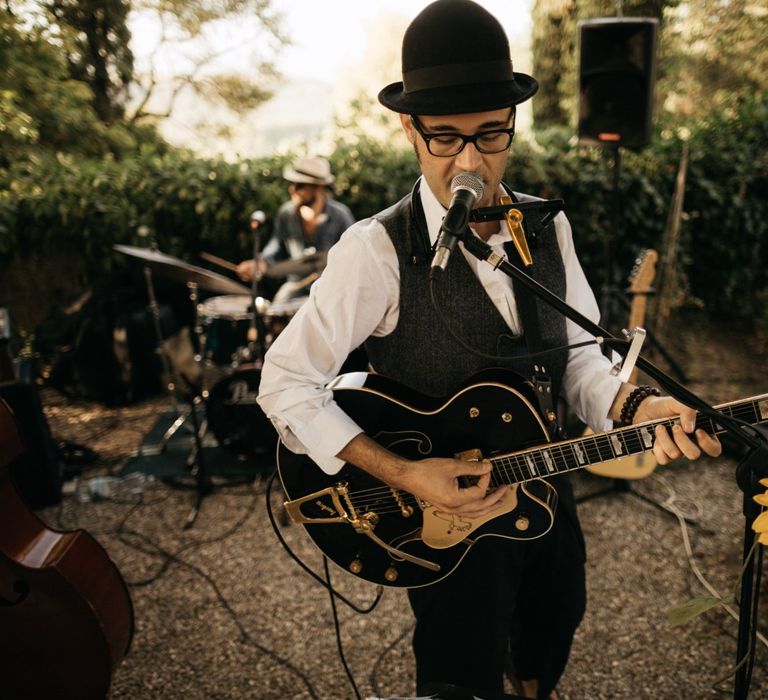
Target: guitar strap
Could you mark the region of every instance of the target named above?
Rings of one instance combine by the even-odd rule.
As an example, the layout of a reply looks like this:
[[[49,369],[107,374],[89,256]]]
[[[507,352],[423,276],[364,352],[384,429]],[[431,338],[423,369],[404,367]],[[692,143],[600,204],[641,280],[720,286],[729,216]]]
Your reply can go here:
[[[539,353],[546,349],[542,340],[540,321],[535,296],[526,290],[522,283],[513,277],[512,284],[523,333],[523,338],[529,354]],[[545,420],[551,439],[559,439],[563,437],[554,405],[551,378],[542,361],[533,363],[532,381],[539,404],[540,414]],[[525,264],[513,242],[509,241],[504,246],[508,260],[517,267],[524,268]],[[523,226],[531,250],[535,252],[538,237],[530,231],[524,219]],[[505,189],[514,202],[519,201],[515,194],[502,182]]]
[[[415,224],[415,234],[411,240],[411,263],[415,266],[422,266],[430,264],[434,253],[430,244],[428,229],[421,199],[419,195],[421,178],[418,178],[415,183],[410,194],[410,203],[411,217]]]

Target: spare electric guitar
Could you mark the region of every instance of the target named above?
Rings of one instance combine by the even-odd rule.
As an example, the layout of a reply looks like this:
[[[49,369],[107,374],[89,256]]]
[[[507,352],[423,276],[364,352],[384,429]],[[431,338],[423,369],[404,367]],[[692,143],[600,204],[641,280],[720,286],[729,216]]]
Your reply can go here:
[[[646,249],[638,259],[630,275],[628,292],[632,296],[628,326],[629,330],[644,326],[648,296],[651,292],[658,260],[658,253],[652,249]],[[629,458],[616,459],[589,466],[587,470],[596,475],[609,478],[629,480],[641,479],[650,475],[658,466],[652,452],[640,452]],[[637,377],[638,371],[636,366],[629,377],[628,382],[635,384]],[[584,434],[592,433],[589,429]]]
[[[553,526],[558,494],[546,478],[622,457],[626,459],[652,449],[655,424],[673,425],[674,419],[652,421],[566,441],[549,442],[545,425],[534,407],[538,405],[532,385],[508,370],[494,369],[481,372],[447,399],[424,396],[380,375],[359,372],[342,375],[331,384],[336,402],[375,442],[410,460],[452,455],[465,460],[489,459],[493,466],[491,486],[507,486],[507,494],[492,513],[476,518],[447,514],[406,492],[396,490],[348,463],[335,476],[326,475],[308,456],[294,454],[278,443],[278,473],[288,498],[284,506],[292,520],[303,525],[317,546],[340,567],[369,582],[398,587],[420,587],[432,584],[449,575],[476,541],[485,535],[526,540],[542,536]],[[722,412],[751,424],[768,422],[768,394],[719,406]],[[724,432],[709,419],[699,414],[696,425],[711,433]]]

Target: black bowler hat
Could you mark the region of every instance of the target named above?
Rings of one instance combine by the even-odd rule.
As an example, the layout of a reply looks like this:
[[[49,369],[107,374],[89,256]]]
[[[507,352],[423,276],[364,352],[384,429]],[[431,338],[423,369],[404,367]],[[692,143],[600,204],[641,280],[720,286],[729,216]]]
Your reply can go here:
[[[402,49],[402,67],[403,81],[391,84],[381,90],[377,98],[385,106],[397,112],[420,115],[444,115],[488,111],[518,104],[533,96],[539,87],[537,81],[529,75],[514,72],[506,34],[497,19],[479,5],[469,0],[438,0],[428,6],[411,22],[404,35]]]

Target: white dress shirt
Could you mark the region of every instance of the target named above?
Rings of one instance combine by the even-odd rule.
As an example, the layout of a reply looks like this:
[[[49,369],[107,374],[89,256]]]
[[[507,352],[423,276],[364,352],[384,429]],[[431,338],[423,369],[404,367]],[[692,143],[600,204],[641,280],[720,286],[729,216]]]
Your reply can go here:
[[[335,377],[350,351],[362,344],[370,336],[384,337],[394,330],[398,320],[400,287],[398,258],[393,244],[383,225],[370,217],[351,226],[329,252],[327,267],[311,289],[309,299],[270,347],[264,361],[258,401],[290,451],[308,454],[327,474],[335,474],[344,464],[336,456],[362,429],[334,402],[332,392],[324,386]],[[611,365],[595,344],[570,350],[562,387],[565,399],[579,418],[598,432],[611,428],[608,412],[621,383],[610,371]],[[598,306],[575,253],[570,225],[564,213],[555,217],[555,229],[566,272],[566,302],[595,322],[599,317]],[[514,334],[521,333],[511,278],[468,253],[460,242],[459,248]],[[431,243],[435,243],[445,211],[422,177],[420,194]],[[566,326],[569,345],[592,339],[591,335],[567,319]],[[503,244],[510,239],[500,229],[487,240],[497,254],[504,256]]]

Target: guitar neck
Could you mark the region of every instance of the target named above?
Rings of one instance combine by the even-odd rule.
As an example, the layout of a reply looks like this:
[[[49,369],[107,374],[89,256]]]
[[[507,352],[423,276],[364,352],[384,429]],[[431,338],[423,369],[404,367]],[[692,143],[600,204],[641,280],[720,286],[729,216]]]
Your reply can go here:
[[[645,319],[647,304],[647,296],[645,292],[636,292],[633,297],[632,304],[629,316],[628,327],[630,330],[636,327],[643,325]]]
[[[678,421],[673,417],[620,428],[604,433],[547,444],[521,451],[494,456],[489,459],[494,467],[494,485],[514,484],[577,470],[604,462],[651,450],[654,442],[654,429],[658,424],[669,428]],[[714,407],[725,415],[752,425],[768,421],[768,393],[760,396]],[[697,414],[696,428],[701,428],[711,434],[717,435],[727,432],[709,417]]]

